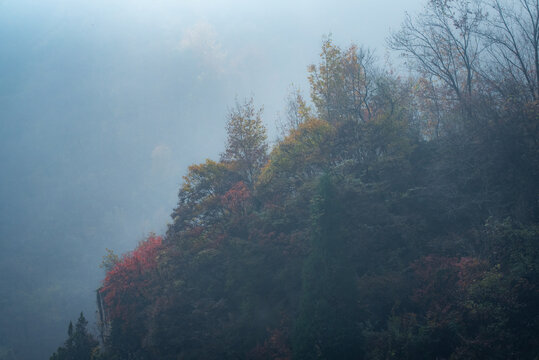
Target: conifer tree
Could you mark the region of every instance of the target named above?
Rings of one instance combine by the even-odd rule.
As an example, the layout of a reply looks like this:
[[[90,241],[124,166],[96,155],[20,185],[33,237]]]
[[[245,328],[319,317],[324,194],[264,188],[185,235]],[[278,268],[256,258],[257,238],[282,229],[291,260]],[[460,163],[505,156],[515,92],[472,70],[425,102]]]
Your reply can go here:
[[[321,177],[318,188],[318,195],[313,199],[311,233],[312,245],[311,252],[305,262],[303,270],[302,299],[300,313],[296,323],[293,345],[294,359],[357,359],[361,357],[361,340],[360,331],[357,326],[356,289],[354,278],[354,269],[346,259],[345,239],[340,228],[339,219],[339,201],[330,176],[326,174]]]
[[[68,327],[68,338],[65,342],[63,347],[59,347],[55,353],[50,358],[50,360],[91,360],[96,359],[97,349],[99,344],[92,334],[88,333],[87,328],[88,322],[85,318],[82,311],[74,328],[71,321]]]

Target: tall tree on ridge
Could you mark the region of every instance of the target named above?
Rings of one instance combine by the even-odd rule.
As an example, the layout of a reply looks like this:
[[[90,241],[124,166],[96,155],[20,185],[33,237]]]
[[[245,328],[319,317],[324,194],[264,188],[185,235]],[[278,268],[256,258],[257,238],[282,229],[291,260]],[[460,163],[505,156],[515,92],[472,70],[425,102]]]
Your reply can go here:
[[[263,124],[261,118],[262,108],[255,109],[252,98],[247,100],[242,104],[237,102],[234,108],[229,111],[226,128],[228,136],[225,152],[221,154],[221,161],[231,164],[233,169],[239,173],[247,184],[251,185],[255,182],[261,167],[266,163],[268,150],[266,129]]]

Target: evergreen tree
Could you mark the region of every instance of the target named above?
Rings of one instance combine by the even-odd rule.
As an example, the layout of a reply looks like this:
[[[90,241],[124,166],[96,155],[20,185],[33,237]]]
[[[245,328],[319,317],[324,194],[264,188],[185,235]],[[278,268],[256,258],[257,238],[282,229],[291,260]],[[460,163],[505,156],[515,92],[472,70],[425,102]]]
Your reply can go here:
[[[339,219],[339,200],[336,194],[336,190],[329,175],[325,175],[319,180],[318,195],[314,198],[312,208],[312,228],[311,232],[312,244],[311,252],[305,262],[303,272],[303,289],[301,309],[296,325],[293,344],[294,358],[299,359],[359,359],[361,352],[361,338],[359,329],[357,325],[356,288],[354,280],[354,269],[346,255],[345,239],[340,228]]]
[[[68,327],[68,338],[65,342],[63,347],[59,347],[57,351],[50,357],[50,360],[92,360],[97,359],[99,342],[94,337],[92,334],[88,333],[87,328],[88,322],[85,318],[82,311],[74,328],[71,321]]]

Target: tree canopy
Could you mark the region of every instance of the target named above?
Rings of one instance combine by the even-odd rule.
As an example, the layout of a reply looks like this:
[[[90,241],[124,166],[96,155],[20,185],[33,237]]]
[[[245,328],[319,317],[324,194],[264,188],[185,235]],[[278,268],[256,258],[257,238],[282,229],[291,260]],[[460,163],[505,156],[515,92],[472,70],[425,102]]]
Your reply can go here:
[[[295,91],[286,133],[269,152],[261,112],[251,99],[235,105],[227,117],[227,141],[220,159],[190,166],[179,191],[178,203],[165,236],[151,235],[132,252],[120,257],[107,254],[105,280],[98,292],[103,359],[536,359],[539,328],[539,201],[539,108],[531,78],[533,46],[536,3],[524,0],[509,6],[497,0],[489,0],[489,17],[472,0],[432,1],[418,18],[408,18],[400,31],[393,35],[391,45],[413,60],[408,78],[378,65],[372,53],[355,45],[343,49],[328,39],[323,42],[320,63],[308,68],[313,108]],[[63,355],[86,326],[83,320],[51,360]],[[525,67],[514,60],[516,46],[527,53]],[[511,43],[510,33],[525,34]],[[496,62],[486,53],[503,55]],[[515,14],[528,15],[520,20]]]

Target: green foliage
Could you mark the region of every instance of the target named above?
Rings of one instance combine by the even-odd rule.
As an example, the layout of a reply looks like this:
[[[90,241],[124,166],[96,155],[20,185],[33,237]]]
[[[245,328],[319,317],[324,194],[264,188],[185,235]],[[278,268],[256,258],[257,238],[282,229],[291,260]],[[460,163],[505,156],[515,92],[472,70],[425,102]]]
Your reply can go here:
[[[262,170],[256,187],[262,192],[275,193],[287,195],[296,190],[307,181],[329,169],[331,161],[330,157],[331,149],[335,134],[335,129],[325,121],[316,119],[309,119],[291,131],[289,135],[277,146],[273,150],[270,155],[269,160]]]
[[[446,116],[455,108],[452,100],[439,93],[430,99],[428,83],[422,80],[421,91],[387,71],[374,71],[371,54],[355,45],[344,51],[328,40],[323,44],[321,64],[310,67],[311,94],[317,113],[313,114],[300,96],[295,99],[296,108],[286,134],[266,158],[266,134],[252,99],[230,111],[227,127],[229,137],[221,160],[190,166],[179,193],[178,207],[158,253],[138,252],[137,259],[118,280],[134,292],[122,304],[133,309],[105,326],[103,359],[483,359],[536,359],[539,333],[538,216],[538,182],[537,104],[497,100],[496,96],[473,97],[484,104],[469,114],[453,110],[454,128],[437,129],[436,118],[423,124],[424,117],[434,117],[436,108]],[[110,253],[106,263],[119,271],[118,260]],[[114,314],[114,309],[105,302],[103,313]]]
[[[295,328],[293,345],[294,359],[356,359],[360,357],[361,351],[361,339],[356,301],[357,297],[356,291],[354,267],[346,254],[346,243],[341,231],[339,221],[340,213],[338,197],[329,175],[325,175],[320,178],[318,193],[313,200],[311,233],[312,241],[311,251],[305,262],[303,272],[301,308]]]
[[[212,223],[218,220],[222,215],[221,196],[225,194],[235,182],[236,183],[240,178],[237,173],[231,170],[226,164],[217,162],[207,159],[205,163],[197,165],[191,165],[188,170],[188,175],[184,176],[184,182],[180,190],[178,207],[174,211],[172,215],[173,221],[172,227],[175,232],[186,230]]]

